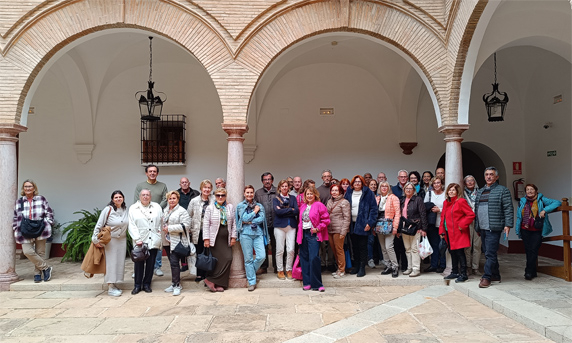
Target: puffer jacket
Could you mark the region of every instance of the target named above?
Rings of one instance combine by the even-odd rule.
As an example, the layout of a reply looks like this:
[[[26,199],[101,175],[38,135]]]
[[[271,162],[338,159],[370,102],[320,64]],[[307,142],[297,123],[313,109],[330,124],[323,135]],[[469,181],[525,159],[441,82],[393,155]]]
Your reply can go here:
[[[189,246],[189,239],[190,235],[189,231],[191,222],[191,219],[186,209],[177,204],[172,211],[169,211],[168,205],[163,212],[163,218],[168,226],[168,230],[170,238],[170,250],[173,251],[180,241],[184,246]],[[169,245],[169,242],[163,241],[163,246]]]
[[[202,228],[202,217],[203,201],[201,197],[202,196],[198,196],[193,198],[188,206],[187,211],[191,219],[190,233],[193,244],[198,244],[199,234]],[[214,203],[215,199],[214,195],[209,195],[209,205]]]
[[[548,213],[552,212],[561,205],[560,201],[544,197],[542,193],[538,193],[537,197],[538,207],[538,212],[545,211],[546,213],[542,232],[542,236],[545,237],[549,235],[553,230],[550,222],[548,217]],[[522,222],[522,216],[524,207],[526,203],[526,197],[521,197],[519,207],[517,211],[517,220],[516,222],[515,231],[519,238],[521,238],[521,233],[520,233]]]
[[[214,203],[207,206],[203,220],[203,240],[209,240],[210,247],[214,247],[216,239],[220,226],[220,210],[216,208]],[[235,210],[232,204],[225,204],[226,209],[226,213],[228,233],[228,246],[230,247],[231,242],[231,238],[237,239],[237,232],[235,216]]]
[[[347,235],[351,221],[351,207],[349,202],[345,199],[343,195],[339,195],[337,198],[328,200],[327,205],[327,209],[330,216],[330,223],[328,226],[328,230],[329,234],[339,234],[343,236]]]
[[[502,231],[506,227],[512,228],[514,223],[514,219],[512,199],[510,191],[506,187],[502,186],[495,182],[490,188],[490,191],[488,203],[488,209],[489,229],[492,231]],[[479,189],[475,201],[475,211],[476,216],[474,229],[478,232],[480,231],[479,222],[479,203],[481,195],[487,189],[484,187]]]
[[[385,218],[394,220],[393,221],[393,226],[396,231],[398,227],[401,214],[400,203],[399,198],[393,194],[389,194],[386,201],[385,208]]]

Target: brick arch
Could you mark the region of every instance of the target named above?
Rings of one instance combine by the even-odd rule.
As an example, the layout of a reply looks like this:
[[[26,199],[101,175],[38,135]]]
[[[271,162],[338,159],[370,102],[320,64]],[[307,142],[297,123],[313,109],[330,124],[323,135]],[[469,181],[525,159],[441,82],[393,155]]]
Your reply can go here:
[[[385,42],[407,55],[425,77],[434,95],[436,113],[441,113],[447,104],[448,76],[446,65],[442,62],[446,52],[442,36],[432,27],[401,8],[388,3],[365,1],[351,1],[344,8],[343,1],[329,2],[324,1],[308,3],[302,6],[294,6],[269,20],[244,42],[238,51],[236,61],[257,76],[256,85],[260,81],[261,77],[274,60],[290,47],[310,37],[327,32],[353,32],[370,36]],[[388,21],[391,25],[382,25]]]
[[[10,82],[0,85],[0,101],[7,105],[0,109],[0,122],[19,123],[26,99],[34,81],[42,69],[51,58],[69,44],[89,34],[112,28],[133,28],[148,31],[165,37],[183,47],[201,63],[210,75],[232,63],[231,50],[219,33],[200,17],[187,9],[182,9],[163,2],[154,2],[144,6],[132,1],[124,8],[120,2],[112,0],[103,0],[109,4],[92,7],[84,1],[71,3],[52,12],[46,13],[20,32],[16,41],[5,53],[4,58],[0,57],[0,74],[11,76]],[[177,23],[181,25],[165,25],[165,18],[170,18],[169,22]],[[13,96],[16,91],[19,96]]]

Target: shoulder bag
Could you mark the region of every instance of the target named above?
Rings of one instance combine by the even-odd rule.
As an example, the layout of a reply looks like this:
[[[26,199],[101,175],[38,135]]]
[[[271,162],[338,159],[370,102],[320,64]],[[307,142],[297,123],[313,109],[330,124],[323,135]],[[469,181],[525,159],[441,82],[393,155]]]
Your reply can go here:
[[[207,272],[212,272],[215,268],[218,261],[216,257],[212,256],[212,254],[210,250],[210,248],[204,248],[203,252],[198,254],[197,256],[196,267]]]
[[[24,203],[22,199],[20,199],[20,206],[22,214],[22,219],[20,227],[20,231],[23,237],[29,239],[36,238],[42,235],[45,228],[45,221],[42,219],[38,220],[34,220],[30,219],[23,214],[24,208]],[[30,216],[32,209],[30,206]]]
[[[180,238],[179,242],[175,247],[173,251],[176,254],[181,257],[187,257],[191,255],[190,239],[189,241],[189,245],[187,246],[183,245],[182,240],[182,236],[183,236],[180,232]],[[185,237],[187,237],[187,235],[186,230],[184,225],[182,225]]]
[[[150,255],[147,244],[143,244],[141,245],[136,245],[134,246],[132,251],[131,252],[131,258],[133,262],[141,262],[146,260]]]
[[[419,220],[411,220],[402,216],[401,216],[398,228],[398,232],[402,234],[414,236],[418,230],[418,226],[420,222]]]

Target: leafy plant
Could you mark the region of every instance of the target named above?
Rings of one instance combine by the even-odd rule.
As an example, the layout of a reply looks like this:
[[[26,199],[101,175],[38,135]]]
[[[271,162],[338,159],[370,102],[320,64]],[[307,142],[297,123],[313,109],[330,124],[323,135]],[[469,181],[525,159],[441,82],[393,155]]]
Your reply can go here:
[[[82,214],[83,217],[75,221],[69,222],[67,226],[63,229],[63,235],[67,235],[62,247],[66,251],[62,258],[62,262],[71,260],[77,262],[82,261],[86,254],[90,246],[94,228],[99,218],[101,211],[97,208],[92,212],[85,210],[74,212],[74,214]]]
[[[54,238],[57,234],[62,228],[63,227],[62,223],[61,223],[56,220],[55,219],[51,226],[52,231],[51,235],[47,240],[48,242],[52,242]]]

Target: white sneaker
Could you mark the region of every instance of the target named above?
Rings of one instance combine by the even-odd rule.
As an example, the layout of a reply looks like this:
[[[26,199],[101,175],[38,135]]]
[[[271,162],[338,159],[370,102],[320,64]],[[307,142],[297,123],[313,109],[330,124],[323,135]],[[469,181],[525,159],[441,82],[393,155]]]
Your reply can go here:
[[[373,269],[376,266],[373,259],[370,259],[368,262],[368,266]]]
[[[164,274],[160,268],[158,268],[154,270],[155,274],[155,275],[160,276],[164,276]]]
[[[135,273],[132,273],[132,276],[130,277],[135,278]]]
[[[115,289],[111,289],[111,287],[108,291],[108,295],[110,296],[117,297],[121,296],[122,292],[121,290],[116,288]]]
[[[164,290],[165,292],[170,293],[174,291],[174,287],[175,286],[171,285],[165,289]]]
[[[178,286],[173,287],[173,296],[179,296],[181,293],[182,288],[179,284]]]

